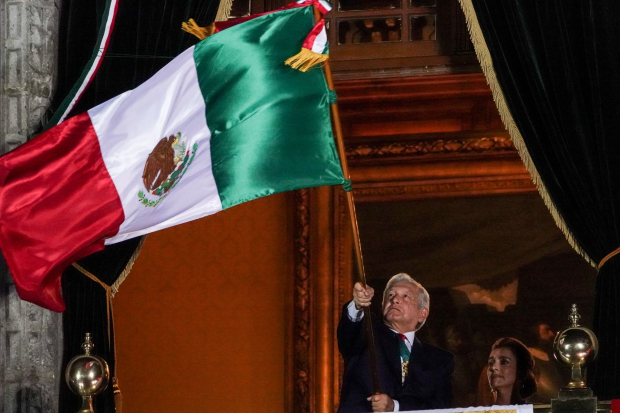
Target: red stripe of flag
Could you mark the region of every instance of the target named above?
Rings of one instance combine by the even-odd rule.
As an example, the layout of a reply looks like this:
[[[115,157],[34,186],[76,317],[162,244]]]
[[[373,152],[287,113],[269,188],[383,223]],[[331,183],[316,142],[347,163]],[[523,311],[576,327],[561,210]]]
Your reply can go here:
[[[105,166],[96,134],[88,114],[84,112],[47,131],[35,139],[0,158],[0,246],[10,270],[18,293],[21,298],[55,311],[63,311],[65,307],[62,299],[60,281],[62,270],[75,261],[104,248],[104,238],[115,235],[124,219],[122,205],[114,184]]]

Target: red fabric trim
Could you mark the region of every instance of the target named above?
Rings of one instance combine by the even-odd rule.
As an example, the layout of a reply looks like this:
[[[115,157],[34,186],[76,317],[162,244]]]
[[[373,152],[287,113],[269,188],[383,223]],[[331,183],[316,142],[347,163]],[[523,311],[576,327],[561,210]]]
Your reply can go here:
[[[85,79],[86,83],[82,89],[81,85],[78,89],[78,92],[81,87],[81,91],[76,95],[74,100],[68,104],[68,106],[64,110],[62,116],[56,121],[61,124],[70,113],[77,104],[88,88],[92,82],[101,65],[103,61],[109,45],[112,35],[116,17],[118,9],[118,4],[120,0],[119,0],[114,3],[115,5],[112,14],[112,20],[109,27],[108,36],[104,39],[103,50],[101,51],[101,55],[93,72],[89,78]],[[82,85],[84,82],[82,80]],[[85,69],[86,71],[89,69]]]
[[[318,8],[320,12],[323,16],[327,14],[330,10],[327,9],[320,1],[316,0],[314,0],[312,4],[313,4]]]
[[[17,291],[21,298],[54,311],[63,311],[65,307],[62,299],[60,282],[63,270],[73,262],[104,248],[104,238],[115,235],[124,219],[123,208],[114,184],[104,164],[97,136],[87,112],[74,117],[47,131],[35,139],[0,158],[0,246],[14,280]]]
[[[94,72],[88,81],[85,88],[82,92],[77,98],[74,104],[75,107],[81,97],[85,92],[88,87],[94,78],[100,67],[103,61],[109,45],[112,35],[119,2],[117,1],[115,5],[109,30],[109,33],[105,41],[101,57],[98,62]]]
[[[306,39],[303,44],[302,47],[307,49],[309,50],[313,50],[314,43],[317,37],[325,27],[325,21],[321,18],[315,25],[308,36],[307,35]]]

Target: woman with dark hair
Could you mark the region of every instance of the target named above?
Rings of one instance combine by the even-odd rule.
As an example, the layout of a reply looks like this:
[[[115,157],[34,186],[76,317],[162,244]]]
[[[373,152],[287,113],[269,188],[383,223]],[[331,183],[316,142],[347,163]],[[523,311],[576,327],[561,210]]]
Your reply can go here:
[[[491,350],[488,361],[488,369],[487,373],[489,384],[495,396],[495,405],[507,405],[524,404],[526,399],[536,392],[537,386],[534,374],[534,360],[531,354],[525,345],[519,341],[513,338],[501,338],[494,343]]]

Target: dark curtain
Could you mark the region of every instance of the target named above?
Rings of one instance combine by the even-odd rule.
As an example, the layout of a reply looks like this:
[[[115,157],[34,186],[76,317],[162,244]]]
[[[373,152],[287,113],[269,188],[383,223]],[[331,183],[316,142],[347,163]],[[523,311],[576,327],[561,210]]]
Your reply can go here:
[[[620,17],[620,8],[615,0],[603,1],[529,0],[473,0],[474,9],[493,62],[493,67],[511,113],[550,197],[582,250],[596,263],[620,246],[620,137]],[[588,370],[588,382],[600,399],[620,398],[620,284],[617,280],[620,270],[620,257],[615,256],[600,268],[597,280],[593,327],[600,343],[598,358]]]
[[[67,308],[63,314],[63,357],[59,404],[59,412],[77,412],[81,405],[81,398],[72,393],[66,384],[64,374],[67,365],[72,358],[83,353],[81,348],[86,332],[91,333],[92,340],[95,345],[93,353],[103,358],[108,363],[110,370],[110,379],[115,376],[115,359],[113,325],[113,318],[108,319],[107,310],[107,297],[104,288],[99,284],[88,278],[71,265],[64,271],[62,283],[64,300]],[[104,250],[80,260],[78,264],[94,275],[102,282],[109,286],[113,285],[117,278],[123,271],[141,239],[137,238],[109,246]],[[113,390],[111,381],[105,392],[95,397],[95,412],[114,412]],[[122,379],[119,385],[122,391]],[[111,334],[108,337],[108,327]]]
[[[188,47],[199,41],[180,29],[182,22],[192,17],[202,26],[214,20],[220,0],[119,0],[118,9],[108,51],[94,79],[69,116],[75,115],[139,85]],[[91,332],[95,344],[94,353],[107,361],[111,370],[111,378],[115,375],[114,366],[113,336],[108,338],[108,320],[106,306],[106,292],[100,285],[85,276],[73,267],[69,267],[63,274],[63,295],[67,308],[63,316],[64,342],[63,368],[61,377],[59,411],[64,412],[78,411],[82,399],[71,392],[64,381],[64,370],[71,358],[82,353],[81,346],[86,332]],[[60,28],[58,79],[57,90],[52,109],[57,108],[81,74],[93,51],[106,0],[64,0],[62,4]],[[140,241],[139,237],[109,247],[78,262],[78,263],[110,287],[123,271]],[[95,398],[95,410],[99,412],[115,412],[111,382],[105,392]],[[123,387],[122,377],[118,377],[121,391]]]
[[[181,30],[181,23],[193,17],[200,25],[206,25],[214,20],[220,0],[118,0],[118,8],[108,50],[95,78],[69,116],[83,112],[119,94],[136,87],[150,77],[180,53],[199,40]],[[57,90],[52,106],[52,110],[58,107],[82,72],[93,51],[99,28],[100,22],[107,0],[67,0],[62,2],[59,42],[59,58]]]

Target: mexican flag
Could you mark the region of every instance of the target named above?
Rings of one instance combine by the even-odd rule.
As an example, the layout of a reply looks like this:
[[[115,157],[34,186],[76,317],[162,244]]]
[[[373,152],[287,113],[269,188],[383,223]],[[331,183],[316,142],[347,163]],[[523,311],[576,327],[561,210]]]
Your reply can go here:
[[[64,311],[60,285],[61,272],[73,262],[114,243],[203,217],[259,197],[300,188],[345,183],[332,134],[329,108],[330,95],[322,70],[297,71],[283,63],[296,54],[314,27],[313,9],[309,3],[257,17],[216,33],[181,54],[144,84],[64,122],[0,158],[0,246],[21,298],[55,311]]]

